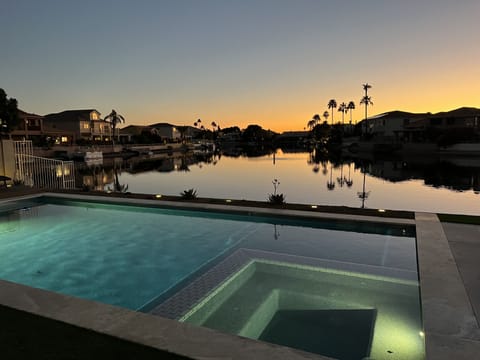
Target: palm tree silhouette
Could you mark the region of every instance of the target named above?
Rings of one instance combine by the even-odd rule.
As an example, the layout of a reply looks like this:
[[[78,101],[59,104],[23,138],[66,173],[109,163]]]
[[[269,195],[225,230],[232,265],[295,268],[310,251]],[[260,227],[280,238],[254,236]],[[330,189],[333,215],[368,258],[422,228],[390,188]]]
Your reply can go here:
[[[112,146],[114,146],[115,131],[117,124],[121,123],[125,123],[125,118],[114,110],[112,109],[111,113],[104,118],[103,120],[109,123],[111,127],[112,131]]]
[[[339,105],[338,110],[340,112],[342,112],[342,127],[344,124],[344,114],[348,111],[347,106],[344,101]]]
[[[347,106],[347,110],[349,110],[350,114],[350,125],[352,125],[352,110],[356,109],[355,108],[355,103],[352,101],[350,101]]]
[[[337,107],[337,103],[335,99],[331,99],[328,103],[328,105],[327,103],[329,109],[331,109],[332,121],[332,127],[333,125],[334,118],[333,113],[333,109]]]
[[[315,114],[312,118],[312,119],[307,122],[307,127],[311,130],[313,130],[315,126],[319,123],[320,119],[320,116],[317,114]]]
[[[328,121],[329,113],[330,112],[326,111],[323,113],[323,117],[325,118],[325,122],[327,122]]]
[[[370,96],[368,96],[368,88],[369,90],[372,86],[369,84],[367,83],[362,85],[365,92],[365,94],[361,100],[360,103],[365,105],[365,134],[367,130],[368,107],[369,105],[373,105],[373,103]]]

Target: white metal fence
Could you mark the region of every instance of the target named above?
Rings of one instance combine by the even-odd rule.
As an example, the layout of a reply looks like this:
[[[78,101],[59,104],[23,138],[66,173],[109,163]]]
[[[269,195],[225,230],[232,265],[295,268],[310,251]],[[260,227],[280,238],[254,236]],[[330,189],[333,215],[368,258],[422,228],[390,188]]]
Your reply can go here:
[[[24,185],[41,188],[58,189],[75,189],[75,170],[73,161],[65,161],[33,156],[33,149],[31,141],[15,141],[14,145],[16,161],[16,167],[15,180],[23,182]]]

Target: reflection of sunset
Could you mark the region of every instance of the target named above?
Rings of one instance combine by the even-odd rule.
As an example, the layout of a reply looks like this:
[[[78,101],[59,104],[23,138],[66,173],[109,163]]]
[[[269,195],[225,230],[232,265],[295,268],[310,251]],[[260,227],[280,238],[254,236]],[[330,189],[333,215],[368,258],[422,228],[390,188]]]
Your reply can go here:
[[[308,153],[285,153],[278,151],[274,158],[273,154],[256,157],[241,157],[233,158],[224,155],[214,163],[190,164],[188,173],[176,171],[165,173],[150,171],[133,175],[122,171],[120,182],[128,184],[131,192],[171,195],[177,195],[183,190],[192,188],[196,189],[200,197],[254,200],[266,201],[269,194],[273,192],[272,179],[278,179],[280,184],[276,192],[285,194],[287,203],[298,203],[316,205],[340,205],[358,208],[362,205],[358,194],[363,192],[363,173],[358,162],[356,166],[352,159],[340,165],[326,161],[315,163]],[[365,200],[365,208],[392,209],[474,214],[480,215],[478,208],[479,195],[470,190],[459,192],[449,189],[426,186],[424,180],[409,180],[392,182],[379,177],[370,175],[370,171],[381,173],[385,169],[392,169],[386,160],[378,165],[367,165],[367,175],[365,179],[365,192],[370,195]],[[335,185],[331,191],[327,190],[327,185],[331,180]],[[478,170],[475,174],[469,176],[480,177]]]

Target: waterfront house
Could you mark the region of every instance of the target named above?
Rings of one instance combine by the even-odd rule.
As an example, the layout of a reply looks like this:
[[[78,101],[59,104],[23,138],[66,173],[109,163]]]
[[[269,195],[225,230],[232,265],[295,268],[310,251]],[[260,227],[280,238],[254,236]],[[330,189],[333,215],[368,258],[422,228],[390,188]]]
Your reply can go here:
[[[22,110],[18,109],[17,114],[19,120],[16,127],[12,130],[10,134],[14,140],[26,140],[40,137],[44,135],[43,128],[43,116],[31,113],[28,113]]]
[[[82,110],[68,110],[57,113],[45,115],[44,120],[44,126],[47,131],[65,131],[73,133],[73,142],[77,142],[83,140],[103,142],[101,141],[110,141],[112,137],[110,124],[102,119],[100,113],[94,109],[86,109]],[[118,129],[116,129],[117,134],[118,136]]]
[[[366,121],[364,120],[360,123],[365,134],[367,134],[379,141],[386,142],[394,142],[405,141],[405,127],[419,119],[426,117],[429,114],[420,114],[401,111],[392,111],[369,117]]]
[[[395,111],[384,113],[370,117],[366,120],[359,122],[364,130],[364,134],[368,134],[376,142],[390,143],[393,142],[421,142],[436,141],[443,136],[458,134],[460,141],[467,133],[470,139],[480,136],[480,109],[463,107],[455,110],[433,114],[429,113],[412,113],[400,111]]]
[[[180,140],[182,136],[181,132],[178,127],[178,126],[167,123],[156,123],[151,125],[150,126],[150,127],[156,129],[157,133],[161,138],[169,140]]]

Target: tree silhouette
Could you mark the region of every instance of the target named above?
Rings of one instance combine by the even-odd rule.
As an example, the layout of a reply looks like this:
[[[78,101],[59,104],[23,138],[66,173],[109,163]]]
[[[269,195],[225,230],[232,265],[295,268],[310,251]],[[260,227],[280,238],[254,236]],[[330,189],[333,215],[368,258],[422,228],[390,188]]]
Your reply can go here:
[[[17,125],[19,120],[18,115],[17,100],[13,98],[8,98],[6,92],[0,88],[0,137],[4,136],[9,135],[12,129]]]
[[[370,96],[368,96],[368,91],[372,86],[369,84],[367,83],[362,85],[365,92],[365,94],[361,100],[360,103],[365,105],[365,134],[367,130],[368,106],[370,105],[373,105],[373,103]]]
[[[327,122],[328,121],[329,113],[330,112],[326,111],[323,113],[323,117],[325,118],[325,122]]]
[[[316,125],[320,122],[320,116],[318,114],[314,114],[316,115],[313,115],[312,119],[307,122],[307,127],[312,131]]]
[[[352,101],[350,101],[347,106],[347,109],[350,113],[350,125],[352,125],[352,110],[356,109],[355,108],[355,103]]]
[[[125,118],[114,110],[112,109],[111,113],[104,118],[104,122],[105,121],[109,123],[112,130],[112,146],[116,145],[115,144],[114,140],[115,136],[115,131],[117,124],[124,123],[125,123]]]
[[[342,112],[342,127],[344,124],[344,114],[348,111],[347,106],[344,101],[339,105],[338,110],[340,112]]]
[[[332,123],[332,127],[334,122],[333,109],[337,107],[337,103],[335,99],[331,99],[328,103],[328,105],[327,103],[329,109],[331,109]]]

